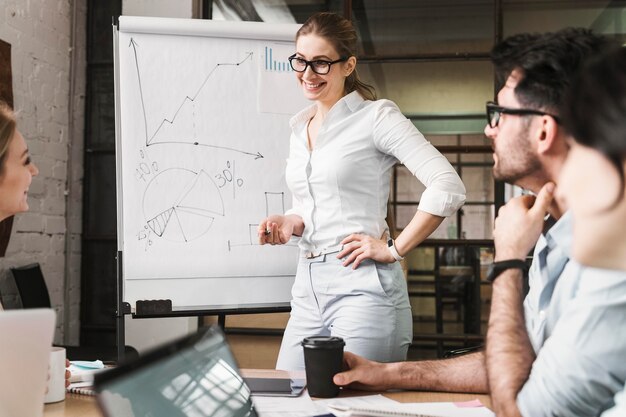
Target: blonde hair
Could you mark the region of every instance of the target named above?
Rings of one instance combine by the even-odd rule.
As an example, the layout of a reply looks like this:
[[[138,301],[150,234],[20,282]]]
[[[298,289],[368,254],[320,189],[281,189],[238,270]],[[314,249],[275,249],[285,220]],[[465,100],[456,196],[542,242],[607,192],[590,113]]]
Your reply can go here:
[[[16,123],[13,110],[4,102],[0,100],[0,175],[4,174],[4,167],[10,143],[16,131]]]
[[[308,18],[298,31],[296,35],[296,41],[301,35],[314,34],[323,38],[332,44],[341,57],[357,56],[357,43],[358,37],[355,29],[351,22],[343,17],[334,13],[323,12],[314,14]],[[356,90],[364,99],[373,101],[377,99],[374,87],[361,81],[355,68],[353,72],[345,79],[344,94],[348,94]]]

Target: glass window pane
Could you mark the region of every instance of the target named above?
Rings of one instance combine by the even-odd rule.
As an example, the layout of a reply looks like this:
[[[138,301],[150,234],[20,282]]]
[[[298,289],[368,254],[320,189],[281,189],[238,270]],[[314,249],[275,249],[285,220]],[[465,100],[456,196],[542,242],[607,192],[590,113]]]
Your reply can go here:
[[[457,216],[453,214],[452,216],[445,218],[438,228],[433,233],[429,238],[436,239],[458,239],[457,231],[458,227]]]
[[[517,0],[504,0],[503,5],[503,28],[504,36],[522,32],[540,32],[553,31],[568,27],[584,27],[593,29],[596,33],[613,34],[624,34],[624,21],[626,17],[626,8],[623,1],[600,0],[583,2],[577,0],[553,1],[533,1],[521,2]]]
[[[435,147],[440,146],[454,146],[459,144],[459,135],[427,135],[426,137]]]
[[[365,82],[373,85],[376,89],[378,96],[394,101],[405,115],[434,114],[450,114],[463,113],[484,114],[485,102],[493,99],[494,74],[492,64],[488,61],[471,61],[457,62],[445,61],[443,62],[422,62],[371,64],[361,62],[357,65],[360,77]]]
[[[482,202],[493,201],[494,195],[494,180],[493,180],[491,167],[463,167],[462,178],[466,188],[466,202]]]
[[[396,201],[405,202],[418,202],[426,187],[419,182],[404,165],[399,165],[396,172],[397,178],[397,188]]]
[[[462,222],[462,237],[468,239],[492,239],[494,212],[494,206],[492,205],[483,206],[465,205],[462,209],[463,213]]]
[[[361,2],[353,2],[353,17],[356,22],[360,36],[364,41],[365,53],[369,48],[374,50],[368,54],[387,55],[412,54],[432,54],[468,52],[488,52],[493,42],[493,1],[474,1],[466,4],[457,0],[417,1],[395,0],[366,0]]]
[[[417,204],[412,205],[400,205],[396,207],[396,219],[395,217],[396,225],[396,229],[401,229],[405,228],[414,216],[416,212],[417,208]]]
[[[461,143],[465,146],[491,146],[491,140],[486,137],[483,133],[479,134],[463,134],[461,137]],[[486,125],[486,120],[485,123]]]
[[[484,164],[489,166],[490,170],[493,165],[493,157],[492,153],[466,153],[461,155],[461,162],[464,163]]]

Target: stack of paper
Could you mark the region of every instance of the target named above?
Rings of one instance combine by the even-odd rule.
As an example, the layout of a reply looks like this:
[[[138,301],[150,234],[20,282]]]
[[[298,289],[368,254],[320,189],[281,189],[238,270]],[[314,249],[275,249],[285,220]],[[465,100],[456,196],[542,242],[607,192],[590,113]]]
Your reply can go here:
[[[426,403],[400,403],[380,395],[371,395],[320,400],[313,401],[306,392],[299,397],[294,398],[282,397],[252,397],[255,407],[262,417],[309,417],[324,414],[331,413],[338,417],[495,417],[494,413],[477,400],[458,403],[448,402]]]
[[[337,417],[493,417],[496,415],[492,411],[485,407],[477,400],[459,403],[447,402],[423,403],[400,403],[387,398],[383,396],[379,396],[358,397],[335,399],[334,401],[325,400],[330,411]]]
[[[101,360],[97,360],[95,361],[71,361],[69,369],[71,373],[70,381],[71,383],[80,382],[93,382],[94,374],[98,372],[102,371],[106,368]]]

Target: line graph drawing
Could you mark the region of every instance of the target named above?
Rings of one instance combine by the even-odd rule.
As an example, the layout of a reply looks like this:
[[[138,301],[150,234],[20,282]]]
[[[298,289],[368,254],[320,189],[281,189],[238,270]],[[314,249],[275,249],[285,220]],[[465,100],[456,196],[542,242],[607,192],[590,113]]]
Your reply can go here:
[[[221,217],[225,215],[224,204],[220,191],[210,176],[203,170],[197,172],[184,168],[171,168],[158,173],[148,184],[143,195],[143,210],[146,223],[144,227],[149,230],[139,234],[139,239],[148,239],[152,233],[158,237],[177,242],[190,242],[203,236],[210,230],[216,217]]]
[[[139,90],[139,98],[142,110],[146,148],[154,145],[173,144],[200,146],[224,150],[252,156],[255,160],[265,158],[259,151],[248,151],[227,146],[210,143],[212,138],[198,138],[196,131],[196,102],[202,94],[206,94],[211,81],[219,71],[228,68],[235,68],[252,63],[253,52],[247,52],[243,58],[237,62],[225,62],[217,63],[209,72],[193,94],[184,96],[180,104],[171,116],[162,118],[152,135],[150,135],[149,130],[145,99],[137,50],[140,45],[131,37],[129,45],[132,49]],[[171,132],[179,124],[186,127],[191,126],[193,133],[181,136],[178,132]]]

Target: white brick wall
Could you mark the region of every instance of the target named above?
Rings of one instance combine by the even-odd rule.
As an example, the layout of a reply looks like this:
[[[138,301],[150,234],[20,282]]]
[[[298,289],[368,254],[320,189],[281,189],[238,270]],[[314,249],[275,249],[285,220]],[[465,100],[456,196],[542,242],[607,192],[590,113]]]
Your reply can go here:
[[[18,117],[18,128],[26,139],[34,161],[41,171],[31,185],[29,198],[30,212],[16,215],[10,243],[5,258],[0,258],[0,270],[35,262],[41,263],[53,306],[57,312],[57,329],[55,343],[74,343],[78,342],[80,282],[80,246],[82,190],[82,158],[84,127],[85,56],[86,34],[86,2],[78,0],[0,0],[0,39],[11,44],[14,102]],[[73,107],[70,103],[71,39],[72,39],[73,7],[76,7],[75,32],[76,39],[74,75]],[[70,133],[70,116],[74,124]],[[73,108],[73,115],[68,113]]]

